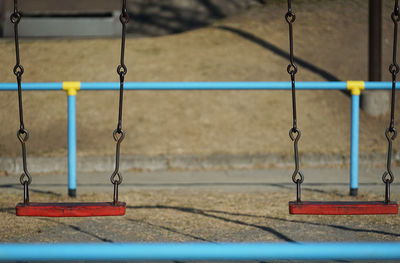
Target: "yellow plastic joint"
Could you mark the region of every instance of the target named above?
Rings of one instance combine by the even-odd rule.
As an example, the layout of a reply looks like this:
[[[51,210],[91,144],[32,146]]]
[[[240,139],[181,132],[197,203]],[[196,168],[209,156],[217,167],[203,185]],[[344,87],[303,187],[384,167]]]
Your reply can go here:
[[[365,88],[365,82],[363,81],[347,81],[347,90],[349,90],[351,91],[351,95],[359,95],[361,94],[361,90],[364,90]]]
[[[68,96],[74,96],[76,95],[78,90],[80,90],[80,87],[81,83],[79,82],[63,82],[63,90],[66,91],[67,91]]]

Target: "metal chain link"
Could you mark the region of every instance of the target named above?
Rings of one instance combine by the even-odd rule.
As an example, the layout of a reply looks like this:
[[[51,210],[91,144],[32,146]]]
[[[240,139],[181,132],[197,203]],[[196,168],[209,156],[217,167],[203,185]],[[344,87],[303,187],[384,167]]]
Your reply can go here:
[[[123,102],[124,80],[125,76],[127,73],[127,68],[124,62],[125,50],[126,29],[126,25],[129,21],[129,17],[126,6],[126,0],[122,0],[122,11],[119,19],[122,25],[121,49],[121,53],[120,64],[117,68],[117,72],[120,78],[120,85],[119,106],[118,123],[116,128],[113,133],[113,137],[116,142],[116,156],[115,167],[114,171],[110,177],[110,181],[114,186],[114,204],[118,204],[118,185],[122,183],[123,177],[119,171],[120,155],[120,145],[126,135],[122,128],[122,122]]]
[[[29,133],[24,124],[23,117],[22,91],[21,84],[22,80],[22,76],[24,72],[24,67],[20,64],[19,41],[18,26],[22,16],[18,9],[18,0],[14,0],[14,10],[10,17],[11,22],[14,24],[15,53],[16,55],[16,64],[13,69],[13,73],[15,74],[17,80],[18,92],[19,114],[20,122],[20,126],[18,131],[17,136],[21,144],[22,150],[23,172],[20,177],[20,182],[24,187],[24,203],[27,204],[29,203],[29,198],[28,185],[31,185],[32,179],[27,167],[26,148],[26,143],[29,138]]]
[[[399,1],[395,0],[394,10],[391,15],[391,18],[394,24],[393,43],[393,59],[392,63],[389,67],[389,71],[392,76],[392,81],[391,104],[391,109],[390,122],[389,126],[385,131],[385,135],[388,141],[387,166],[387,170],[383,173],[382,179],[386,186],[385,201],[390,203],[390,184],[394,181],[394,177],[393,173],[391,169],[392,149],[392,144],[393,140],[397,137],[397,131],[394,126],[395,101],[396,81],[396,77],[400,70],[399,66],[397,62],[397,44],[398,24],[400,20]]]
[[[293,127],[289,131],[289,135],[291,139],[294,143],[294,153],[295,169],[292,175],[292,180],[297,186],[297,202],[301,202],[301,190],[300,186],[304,180],[304,176],[299,167],[298,142],[301,136],[301,131],[298,129],[297,124],[296,96],[295,79],[295,75],[297,72],[297,67],[294,62],[293,39],[293,24],[296,20],[296,16],[292,9],[291,4],[291,0],[288,0],[288,10],[285,15],[285,19],[289,26],[289,40],[290,54],[289,58],[291,63],[287,67],[287,71],[291,78],[292,96],[293,118]]]

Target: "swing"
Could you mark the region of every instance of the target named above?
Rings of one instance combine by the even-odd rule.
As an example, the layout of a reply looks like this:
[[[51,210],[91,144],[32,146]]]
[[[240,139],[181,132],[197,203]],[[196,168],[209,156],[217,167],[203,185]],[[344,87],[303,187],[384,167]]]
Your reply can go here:
[[[21,14],[18,9],[18,0],[14,0],[14,11],[10,18],[14,25],[16,60],[16,64],[13,71],[17,79],[19,107],[20,127],[17,133],[18,138],[22,147],[23,174],[20,177],[20,182],[24,187],[24,202],[16,205],[16,216],[23,216],[60,217],[78,217],[101,216],[121,216],[125,214],[126,206],[126,202],[118,202],[118,187],[122,182],[122,176],[119,171],[120,145],[125,136],[122,126],[122,108],[124,84],[124,78],[127,72],[127,68],[124,63],[125,38],[126,32],[126,25],[129,21],[129,18],[126,7],[126,0],[123,0],[122,7],[122,12],[120,16],[120,21],[122,25],[121,54],[120,65],[116,68],[120,78],[119,112],[117,128],[113,131],[113,136],[116,143],[116,156],[115,169],[110,178],[111,182],[114,186],[113,202],[70,203],[38,203],[29,201],[29,186],[32,182],[32,178],[27,168],[26,153],[26,142],[30,136],[24,125],[23,118],[22,96],[21,85],[21,81],[24,70],[20,63],[19,52],[19,48],[18,25],[21,19]]]
[[[292,175],[292,180],[297,186],[297,196],[296,201],[289,202],[289,214],[295,214],[318,215],[356,215],[379,214],[398,214],[398,203],[390,201],[390,184],[393,182],[394,178],[391,168],[392,142],[395,139],[397,132],[394,127],[394,111],[395,95],[396,75],[399,71],[399,67],[396,61],[395,54],[393,57],[393,63],[390,67],[389,70],[392,75],[392,88],[391,117],[390,126],[386,130],[385,134],[388,141],[387,170],[383,174],[382,179],[386,186],[385,191],[385,201],[371,201],[367,202],[353,201],[330,201],[326,202],[316,201],[301,201],[301,185],[304,180],[304,176],[299,167],[298,142],[301,136],[300,130],[297,126],[297,121],[295,87],[295,75],[298,69],[294,63],[293,46],[293,24],[296,18],[291,6],[291,0],[288,0],[288,11],[284,17],[289,25],[290,62],[286,70],[290,74],[292,90],[293,122],[293,127],[289,130],[289,135],[294,144],[294,153],[295,169]],[[396,54],[397,32],[398,23],[400,20],[398,0],[395,0],[395,8],[392,14],[392,19],[395,25],[394,34],[394,42],[393,53]]]

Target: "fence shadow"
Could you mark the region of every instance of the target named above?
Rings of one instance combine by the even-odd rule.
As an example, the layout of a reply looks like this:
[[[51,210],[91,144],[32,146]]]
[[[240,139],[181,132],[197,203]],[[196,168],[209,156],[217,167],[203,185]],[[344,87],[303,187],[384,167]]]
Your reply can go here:
[[[349,231],[354,232],[359,232],[383,235],[383,236],[400,237],[400,233],[393,233],[393,232],[370,229],[359,228],[344,226],[336,224],[321,223],[302,220],[292,219],[287,219],[278,217],[268,216],[250,215],[252,214],[239,213],[217,210],[209,210],[186,207],[160,205],[148,206],[127,206],[127,209],[166,209],[173,210],[185,213],[189,213],[193,214],[200,215],[211,218],[220,220],[226,222],[234,223],[239,225],[253,227],[262,230],[271,234],[283,241],[297,243],[296,241],[272,228],[267,226],[263,226],[251,223],[246,222],[235,218],[225,217],[226,216],[235,216],[255,218],[262,218],[260,219],[279,221],[288,223],[299,224],[328,227],[337,230]],[[219,214],[221,215],[214,215]]]
[[[39,220],[55,223],[59,225],[65,226],[77,232],[79,232],[85,234],[98,240],[102,242],[110,243],[114,243],[114,241],[107,238],[102,237],[96,234],[83,229],[81,227],[71,224],[61,222],[57,220],[55,220],[48,218],[39,218]]]
[[[289,53],[270,43],[263,39],[258,37],[251,33],[240,29],[227,26],[215,26],[214,28],[221,30],[227,31],[235,34],[260,46],[272,52],[281,57],[289,59]],[[328,81],[340,81],[337,77],[325,70],[306,61],[295,56],[295,63],[306,69],[310,70],[314,73],[319,75]]]
[[[270,227],[249,223],[236,219],[215,215],[212,214],[204,210],[194,208],[174,206],[154,205],[156,206],[127,206],[128,209],[168,209],[175,210],[181,212],[194,214],[199,215],[223,221],[240,225],[245,226],[253,227],[269,233],[283,241],[289,242],[296,243],[296,241],[283,234],[276,230]]]
[[[163,230],[180,235],[186,237],[188,237],[194,240],[199,241],[214,243],[213,241],[205,239],[201,237],[190,234],[184,233],[170,227],[168,227],[160,225],[153,224],[143,220],[139,220],[130,218],[126,220],[135,223],[142,223],[147,225],[153,227]]]

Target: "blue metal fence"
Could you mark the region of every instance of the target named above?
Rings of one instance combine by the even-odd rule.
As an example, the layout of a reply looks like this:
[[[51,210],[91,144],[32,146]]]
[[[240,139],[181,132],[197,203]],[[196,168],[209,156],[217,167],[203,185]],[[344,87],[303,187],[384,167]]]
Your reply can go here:
[[[68,187],[70,195],[74,195],[76,189],[76,95],[78,90],[86,91],[101,90],[118,90],[120,86],[120,82],[54,82],[52,83],[22,83],[22,89],[28,91],[51,91],[63,90],[67,91],[68,97]],[[359,126],[359,109],[360,95],[362,90],[387,90],[391,89],[391,82],[337,81],[339,82],[296,82],[296,90],[349,90],[351,93],[351,144],[350,193],[356,195],[358,188]],[[190,91],[197,90],[291,90],[291,86],[290,82],[125,82],[125,90],[148,90],[157,91],[180,90]],[[16,83],[0,83],[0,91],[16,91],[17,87]],[[398,83],[396,88],[399,88]]]
[[[380,260],[400,260],[400,243],[379,242],[381,243],[218,243],[119,243],[113,243],[37,244],[0,244],[0,261],[34,261],[99,260],[103,261],[108,260],[176,260],[227,260],[231,261],[248,260]]]

